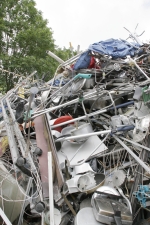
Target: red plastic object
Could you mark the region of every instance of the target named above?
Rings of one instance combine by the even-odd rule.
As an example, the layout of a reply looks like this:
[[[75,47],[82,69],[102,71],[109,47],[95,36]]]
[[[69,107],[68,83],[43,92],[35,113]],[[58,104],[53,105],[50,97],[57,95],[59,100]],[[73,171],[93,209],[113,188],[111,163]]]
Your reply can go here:
[[[55,125],[65,122],[69,120],[72,120],[74,118],[71,116],[65,115],[67,116],[62,116],[55,120],[54,124],[52,125]],[[59,131],[60,133],[63,128],[63,126],[60,126],[54,129],[58,131]],[[72,124],[74,124],[74,122],[69,123]]]

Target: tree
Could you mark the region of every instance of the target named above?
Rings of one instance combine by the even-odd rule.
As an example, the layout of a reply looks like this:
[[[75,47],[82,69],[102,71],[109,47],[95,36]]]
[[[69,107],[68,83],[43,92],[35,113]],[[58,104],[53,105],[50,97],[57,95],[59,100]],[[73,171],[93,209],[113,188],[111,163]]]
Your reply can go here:
[[[45,72],[50,71],[52,76],[57,66],[57,62],[46,54],[47,49],[54,52],[55,48],[52,29],[48,27],[48,24],[47,20],[44,20],[41,12],[36,9],[34,0],[1,0],[0,5],[0,60],[2,60],[4,69],[12,72],[25,75],[29,74],[35,70],[37,70],[38,75],[41,76]],[[1,82],[6,86],[6,90],[11,89],[14,85],[14,77],[12,73],[6,73],[1,73]]]
[[[55,54],[65,61],[72,57],[72,56],[76,54],[76,52],[72,52],[70,49],[66,49],[65,47],[62,49],[58,47],[57,49],[56,47]]]

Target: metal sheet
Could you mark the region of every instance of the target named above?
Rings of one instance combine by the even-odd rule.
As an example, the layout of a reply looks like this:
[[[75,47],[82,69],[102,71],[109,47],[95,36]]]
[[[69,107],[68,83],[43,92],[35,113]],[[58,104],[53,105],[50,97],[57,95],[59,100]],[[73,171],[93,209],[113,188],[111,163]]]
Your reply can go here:
[[[48,179],[48,153],[49,149],[48,148],[48,144],[46,140],[44,126],[44,120],[43,116],[39,116],[41,117],[37,117],[34,121],[36,134],[37,146],[38,147],[42,150],[42,154],[39,158],[39,166],[41,177],[42,184],[43,190],[43,197],[45,197],[45,198],[49,196]]]
[[[84,143],[80,145],[78,144],[71,144],[71,143],[66,141],[62,144],[62,148],[61,149],[58,153],[59,161],[61,165],[61,167],[64,167],[63,162],[64,164],[64,159],[67,159],[71,167],[82,164],[82,161],[84,164],[84,161],[90,158],[92,158],[103,153],[107,150],[107,147],[102,143],[100,147],[92,154],[93,150],[101,143],[101,140],[96,136],[92,136]]]

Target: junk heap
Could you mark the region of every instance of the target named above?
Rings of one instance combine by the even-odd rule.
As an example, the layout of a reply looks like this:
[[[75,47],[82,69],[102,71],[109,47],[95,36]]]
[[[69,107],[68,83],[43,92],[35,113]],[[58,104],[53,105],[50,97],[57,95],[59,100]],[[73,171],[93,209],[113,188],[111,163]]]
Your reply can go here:
[[[111,39],[90,45],[87,50],[71,58],[65,62],[49,51],[47,53],[57,60],[60,64],[53,78],[48,82],[36,78],[36,71],[24,79],[20,78],[14,89],[1,97],[0,148],[0,198],[0,210],[1,220],[8,224],[19,224],[82,225],[115,224],[119,225],[144,224],[150,224],[150,120],[150,45],[141,43],[135,34],[133,44],[124,40]]]

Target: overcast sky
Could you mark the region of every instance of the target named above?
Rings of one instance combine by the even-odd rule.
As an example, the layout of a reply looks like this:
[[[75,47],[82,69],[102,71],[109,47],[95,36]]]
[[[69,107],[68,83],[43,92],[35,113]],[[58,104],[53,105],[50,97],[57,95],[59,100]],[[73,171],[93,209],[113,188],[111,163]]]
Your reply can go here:
[[[75,50],[79,44],[82,50],[87,49],[90,44],[111,38],[120,38],[125,39],[128,37],[128,33],[123,27],[127,28],[133,32],[137,24],[139,24],[137,28],[137,34],[141,34],[145,29],[145,33],[139,38],[143,41],[150,40],[150,0],[35,0],[37,5],[37,9],[42,11],[44,19],[47,19],[49,22],[49,27],[51,27],[53,31],[53,36],[55,40],[55,44],[62,48],[64,47],[69,48],[69,42],[71,42]]]

